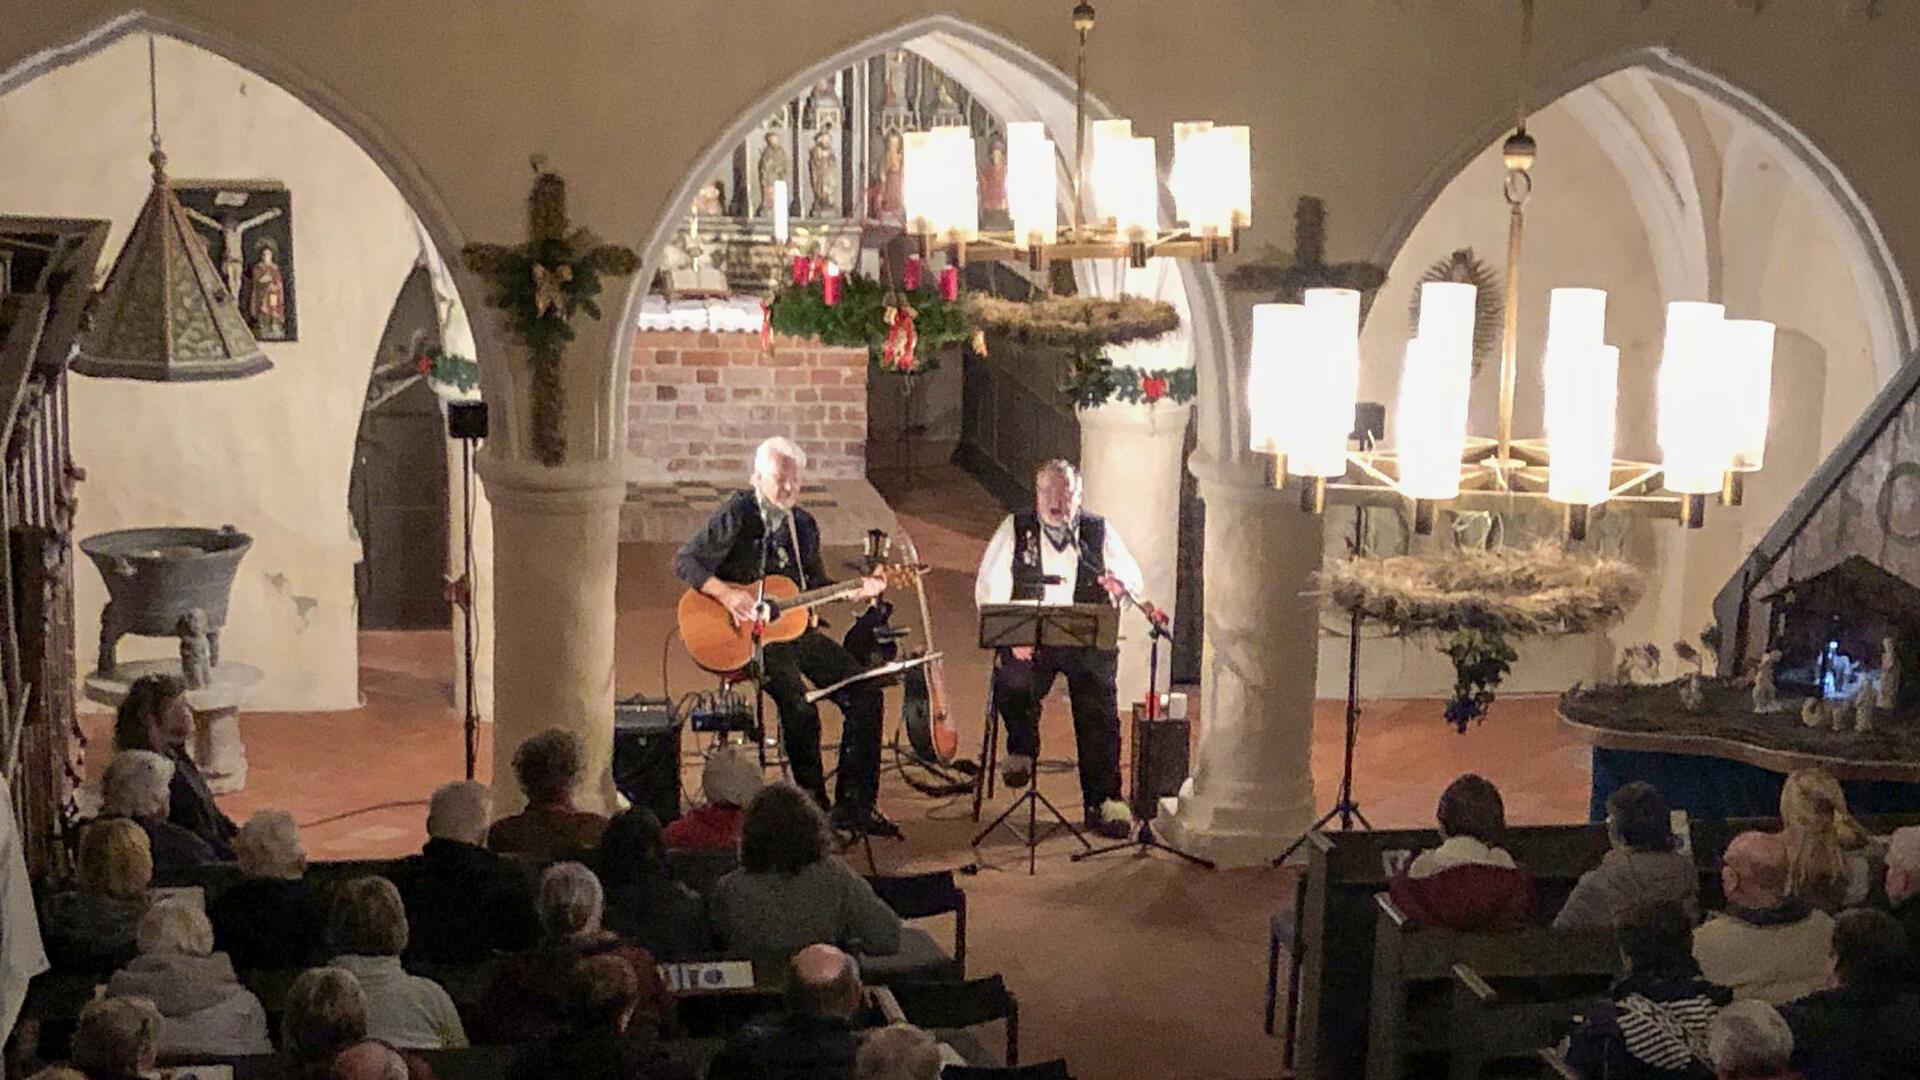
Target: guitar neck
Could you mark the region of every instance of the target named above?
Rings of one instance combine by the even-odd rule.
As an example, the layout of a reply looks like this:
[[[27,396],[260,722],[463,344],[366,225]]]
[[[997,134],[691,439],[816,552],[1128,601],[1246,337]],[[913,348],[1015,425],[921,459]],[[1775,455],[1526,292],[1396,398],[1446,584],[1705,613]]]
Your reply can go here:
[[[802,610],[852,596],[862,587],[859,581],[826,586],[802,592],[789,600],[782,602],[779,606],[782,611]]]

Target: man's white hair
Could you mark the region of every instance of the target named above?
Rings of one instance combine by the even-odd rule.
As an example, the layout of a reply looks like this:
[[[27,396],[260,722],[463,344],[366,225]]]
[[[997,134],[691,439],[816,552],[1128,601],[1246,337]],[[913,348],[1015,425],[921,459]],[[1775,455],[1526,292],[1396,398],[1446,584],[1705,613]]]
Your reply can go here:
[[[764,776],[756,756],[746,750],[746,744],[720,747],[709,756],[703,768],[701,786],[707,802],[742,807],[764,786]]]
[[[296,880],[304,875],[307,859],[299,839],[297,826],[291,814],[284,810],[266,809],[255,813],[239,828],[232,845],[242,873],[248,877]]]
[[[766,475],[771,472],[776,459],[791,460],[798,469],[804,470],[807,464],[806,452],[791,440],[783,436],[772,436],[761,442],[755,450],[753,470],[755,475]]]
[[[1906,826],[1895,830],[1889,837],[1885,859],[1888,870],[1900,870],[1911,876],[1920,877],[1920,826]]]
[[[174,763],[162,755],[149,750],[127,750],[116,754],[105,771],[102,787],[102,812],[103,816],[146,817],[165,817],[168,811],[170,786],[175,770]]]
[[[481,845],[488,831],[491,805],[490,788],[476,781],[461,780],[444,784],[434,790],[430,799],[427,826],[428,837],[475,845]]]
[[[1761,1077],[1778,1075],[1786,1070],[1793,1047],[1793,1038],[1790,1028],[1774,1006],[1757,1000],[1739,1000],[1721,1009],[1709,1027],[1708,1038],[1709,1058],[1718,1075],[1724,1077]]]
[[[195,904],[177,897],[167,897],[156,902],[138,921],[135,940],[142,955],[165,954],[202,957],[211,955],[215,945],[213,930],[207,916]]]
[[[1068,461],[1056,458],[1045,461],[1036,470],[1035,477],[1036,483],[1050,475],[1061,476],[1072,488],[1079,489],[1082,485],[1081,474],[1075,465]]]

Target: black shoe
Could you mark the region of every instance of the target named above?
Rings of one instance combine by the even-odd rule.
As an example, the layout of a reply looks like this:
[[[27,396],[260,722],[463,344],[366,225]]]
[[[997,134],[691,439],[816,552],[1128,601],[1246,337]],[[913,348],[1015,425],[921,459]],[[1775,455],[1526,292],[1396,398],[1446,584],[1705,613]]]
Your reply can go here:
[[[1083,819],[1085,831],[1109,840],[1122,841],[1130,839],[1134,823],[1130,820],[1106,818],[1099,810],[1092,810],[1085,813]]]
[[[871,806],[842,801],[829,816],[829,823],[835,830],[854,837],[865,836],[893,839],[904,839],[900,828]]]

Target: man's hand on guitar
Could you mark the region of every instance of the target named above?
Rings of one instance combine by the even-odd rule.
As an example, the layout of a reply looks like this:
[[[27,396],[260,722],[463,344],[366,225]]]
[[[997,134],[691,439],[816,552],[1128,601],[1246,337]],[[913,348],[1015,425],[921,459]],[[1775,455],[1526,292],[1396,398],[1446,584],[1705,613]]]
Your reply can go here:
[[[860,598],[865,599],[877,597],[887,589],[888,585],[887,578],[878,571],[861,580],[862,582],[856,595]]]
[[[722,601],[736,625],[745,625],[757,621],[760,610],[755,591],[750,589],[736,587],[728,591]]]

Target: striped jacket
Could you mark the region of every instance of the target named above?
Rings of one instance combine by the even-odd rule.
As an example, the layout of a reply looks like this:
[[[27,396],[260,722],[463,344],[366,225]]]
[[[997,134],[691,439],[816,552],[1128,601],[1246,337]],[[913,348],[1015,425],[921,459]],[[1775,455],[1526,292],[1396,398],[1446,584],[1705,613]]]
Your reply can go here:
[[[1720,1008],[1732,999],[1731,992],[1700,977],[1698,972],[1629,973],[1616,983],[1611,999],[1589,1006],[1568,1043],[1567,1060],[1586,1080],[1713,1080],[1713,1072],[1707,1060],[1707,1030]]]

